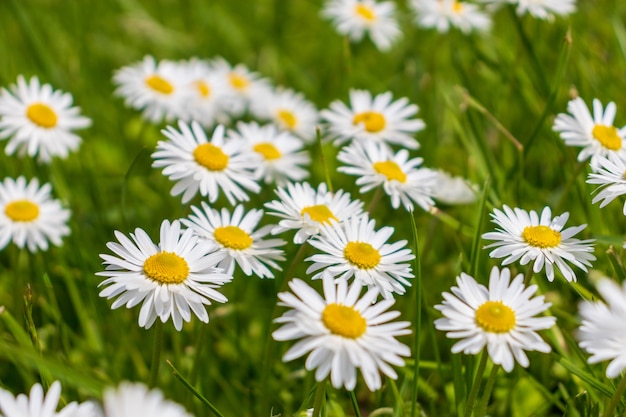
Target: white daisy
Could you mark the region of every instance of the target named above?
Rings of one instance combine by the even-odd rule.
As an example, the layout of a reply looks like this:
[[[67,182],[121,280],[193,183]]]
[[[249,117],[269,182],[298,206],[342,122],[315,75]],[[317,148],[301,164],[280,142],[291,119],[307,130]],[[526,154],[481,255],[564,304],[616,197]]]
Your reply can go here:
[[[600,186],[595,190],[598,192],[591,202],[596,203],[600,201],[600,208],[604,207],[616,198],[626,194],[626,161],[614,154],[609,154],[608,157],[597,157],[597,172],[590,173],[586,182],[592,184],[597,184]],[[626,215],[626,201],[623,210],[624,215]]]
[[[409,211],[413,211],[413,202],[417,203],[421,208],[427,211],[434,206],[433,196],[438,176],[433,170],[419,167],[423,161],[422,157],[409,159],[409,154],[407,150],[403,149],[394,154],[385,144],[373,142],[353,142],[350,146],[343,148],[338,155],[338,160],[347,165],[339,167],[338,171],[357,176],[356,185],[361,186],[360,192],[365,193],[377,187],[382,186],[386,194],[390,196],[392,207],[396,210],[401,204]]]
[[[160,123],[164,120],[187,119],[187,103],[193,96],[193,91],[188,88],[189,80],[186,74],[185,68],[178,63],[167,60],[157,61],[151,56],[147,56],[140,62],[129,66],[123,67],[115,72],[113,80],[117,86],[115,94],[124,98],[126,106],[139,110],[143,110],[143,117],[154,123]]]
[[[314,263],[306,270],[307,275],[314,272],[313,279],[321,278],[325,272],[340,280],[353,277],[369,287],[376,287],[384,298],[393,298],[393,293],[402,294],[406,291],[405,287],[410,286],[408,279],[414,277],[409,261],[415,259],[410,249],[406,248],[407,240],[402,240],[392,243],[386,243],[394,231],[394,227],[383,227],[379,230],[375,231],[375,221],[365,214],[322,228],[321,233],[310,240],[310,244],[321,252],[305,259]]]
[[[604,277],[597,283],[597,289],[607,303],[599,301],[595,302],[585,301],[579,305],[579,312],[582,319],[582,323],[577,334],[580,347],[592,355],[587,361],[592,364],[611,360],[606,370],[606,376],[610,378],[617,378],[626,367],[626,282],[620,285]]]
[[[315,106],[300,93],[286,88],[279,88],[274,91],[265,95],[257,100],[253,105],[252,111],[260,119],[270,121],[281,129],[297,135],[308,142],[312,142],[316,136],[316,125],[318,122],[318,112]]]
[[[530,14],[534,17],[542,19],[552,20],[555,15],[567,15],[575,12],[576,8],[576,0],[508,0],[508,3],[515,5],[518,15]]]
[[[142,415],[152,417],[192,417],[183,406],[165,398],[162,392],[158,389],[148,389],[145,385],[138,383],[123,382],[116,388],[108,388],[104,390],[103,398],[104,412],[104,417],[136,417]]]
[[[616,110],[616,103],[610,102],[603,111],[602,103],[597,99],[593,99],[593,118],[584,101],[579,97],[568,102],[567,110],[571,114],[558,114],[554,122],[553,130],[559,132],[566,145],[583,147],[578,156],[578,160],[582,161],[591,157],[591,166],[594,171],[598,166],[598,157],[614,153],[626,160],[626,126],[619,129],[613,126]]]
[[[277,247],[282,246],[287,242],[281,239],[262,239],[270,233],[274,225],[266,225],[254,231],[263,215],[263,210],[252,210],[245,214],[243,205],[236,206],[231,214],[225,207],[220,211],[211,208],[208,204],[202,202],[202,210],[194,206],[191,207],[194,214],[190,215],[188,219],[181,219],[182,223],[193,230],[195,234],[212,242],[221,249],[224,257],[217,266],[224,269],[227,273],[232,275],[236,263],[247,276],[255,275],[261,278],[274,278],[273,274],[268,267],[279,270],[282,268],[274,261],[285,261],[284,252]]]
[[[216,201],[221,191],[232,205],[237,201],[248,201],[249,198],[244,189],[257,194],[261,190],[255,179],[253,170],[261,158],[253,152],[248,152],[245,142],[234,140],[224,140],[224,128],[221,124],[215,128],[210,142],[201,126],[195,120],[189,125],[181,121],[178,124],[180,131],[175,130],[171,125],[161,132],[170,140],[158,142],[156,151],[152,155],[154,168],[163,168],[163,174],[176,183],[170,193],[174,196],[182,194],[182,202],[187,203],[199,192],[203,197],[207,197],[211,203]]]
[[[0,186],[0,250],[11,241],[20,248],[27,247],[29,251],[34,253],[38,250],[47,250],[50,243],[56,246],[62,245],[62,237],[69,235],[70,231],[67,222],[70,216],[70,211],[63,208],[59,200],[50,198],[51,186],[48,182],[40,187],[37,179],[33,179],[27,183],[25,177],[19,177],[15,180],[6,177]]]
[[[392,102],[392,93],[388,92],[372,97],[370,92],[362,90],[350,90],[350,108],[338,100],[331,103],[329,109],[321,111],[320,116],[326,121],[329,132],[337,145],[349,141],[373,141],[399,145],[411,149],[417,149],[419,145],[413,134],[423,129],[425,125],[421,119],[411,119],[419,110],[417,105],[409,103],[407,98],[402,98]]]
[[[279,131],[273,124],[261,126],[254,122],[247,123],[239,122],[236,131],[229,131],[228,135],[231,138],[245,141],[248,145],[250,150],[255,152],[262,157],[262,163],[258,164],[255,171],[255,176],[261,179],[266,183],[275,183],[282,187],[289,182],[300,181],[309,176],[309,171],[301,167],[310,163],[309,153],[303,149],[304,145],[302,141],[287,131]]]
[[[207,128],[217,123],[228,123],[229,117],[224,108],[224,101],[227,100],[227,90],[223,83],[222,77],[214,70],[209,62],[195,58],[189,60],[179,64],[185,73],[185,77],[187,81],[186,88],[190,90],[190,94],[189,98],[185,104],[187,111],[179,117],[186,121],[195,120]]]
[[[478,354],[486,346],[489,355],[494,364],[501,365],[506,372],[511,372],[516,361],[523,367],[528,367],[529,363],[525,351],[536,351],[547,353],[552,349],[536,332],[554,326],[556,319],[550,316],[534,317],[548,309],[552,304],[544,301],[544,295],[531,298],[538,288],[534,285],[524,288],[522,273],[518,275],[510,282],[510,269],[493,267],[489,279],[489,288],[477,283],[474,278],[464,273],[457,277],[457,286],[451,288],[452,294],[444,292],[442,304],[435,306],[445,317],[435,320],[435,327],[439,330],[447,332],[447,337],[454,339],[462,339],[453,345],[452,353]]]
[[[109,299],[117,297],[110,308],[115,309],[125,305],[129,309],[142,302],[138,323],[141,327],[149,328],[158,317],[163,323],[171,318],[177,330],[181,330],[183,321],[189,322],[192,311],[203,323],[208,323],[209,317],[204,306],[211,304],[211,300],[223,303],[228,299],[214,289],[232,280],[232,275],[225,274],[216,265],[222,257],[210,241],[199,240],[191,229],[181,230],[180,221],[169,222],[165,220],[161,223],[159,244],[154,244],[144,230],[137,228],[134,234],[130,234],[132,241],[116,230],[115,235],[119,242],[108,242],[107,247],[118,256],[101,254],[106,270],[95,275],[108,277],[98,285],[106,287],[98,294]]]
[[[41,385],[38,383],[32,386],[29,395],[21,394],[14,396],[10,392],[0,388],[0,409],[2,417],[87,417],[96,415],[88,413],[89,407],[79,405],[75,402],[71,402],[58,411],[57,410],[61,392],[61,385],[59,381],[53,381],[45,395]]]
[[[331,384],[338,389],[342,387],[352,391],[356,385],[356,370],[360,369],[369,391],[378,390],[382,384],[379,371],[393,379],[398,377],[391,365],[404,366],[403,356],[410,356],[410,350],[407,346],[397,341],[396,336],[410,334],[408,321],[390,322],[401,314],[397,311],[387,311],[393,304],[395,300],[382,300],[375,302],[379,292],[371,288],[359,299],[363,284],[356,280],[349,287],[346,280],[334,281],[330,274],[323,277],[324,298],[320,296],[315,290],[297,278],[288,283],[293,293],[279,293],[280,305],[292,308],[274,321],[283,325],[271,334],[275,340],[281,341],[301,339],[288,350],[283,357],[283,361],[289,361],[309,353],[305,363],[306,370],[315,370],[315,379],[320,382],[330,375]]]
[[[572,237],[588,226],[584,224],[562,230],[569,217],[567,212],[552,219],[550,207],[545,207],[540,216],[533,210],[528,212],[519,208],[512,209],[505,205],[502,211],[496,209],[491,213],[492,221],[499,226],[496,232],[490,232],[482,235],[483,239],[497,241],[484,247],[487,248],[496,248],[488,254],[493,258],[505,258],[502,262],[503,267],[519,260],[521,266],[533,261],[533,272],[538,273],[545,267],[548,280],[554,281],[554,267],[556,266],[567,281],[576,281],[576,276],[568,263],[573,264],[586,272],[590,262],[596,259],[593,253],[593,239],[582,240]]]
[[[388,51],[394,42],[401,37],[401,31],[395,17],[395,4],[390,1],[377,2],[373,0],[328,0],[322,11],[322,16],[332,21],[338,33],[348,36],[352,42],[359,41],[367,34],[378,49],[382,51]]]
[[[5,151],[7,155],[13,155],[16,151],[21,155],[37,156],[39,161],[49,163],[55,155],[65,159],[71,151],[76,151],[80,144],[81,138],[73,133],[73,130],[89,127],[92,123],[89,118],[80,115],[80,109],[72,106],[73,99],[71,94],[53,90],[52,86],[48,84],[41,85],[37,77],[32,77],[28,83],[21,74],[17,80],[17,85],[10,85],[10,91],[3,88],[0,92],[0,139],[9,139]]]
[[[452,205],[461,204],[469,204],[474,203],[477,199],[478,187],[462,177],[453,176],[446,172],[441,170],[432,170],[436,175],[435,184],[432,196],[434,199],[446,204]]]
[[[473,4],[456,0],[411,0],[410,5],[416,14],[416,22],[418,26],[426,28],[433,28],[442,33],[448,32],[451,27],[455,27],[464,33],[469,33],[473,31],[481,31],[488,30],[491,25],[491,19],[489,15],[478,8],[478,6]]]
[[[323,225],[342,221],[361,214],[363,210],[363,203],[358,200],[351,200],[350,195],[342,190],[335,192],[329,192],[325,183],[320,184],[316,191],[310,184],[306,183],[287,184],[286,188],[280,187],[275,191],[279,199],[266,203],[265,207],[271,211],[267,213],[281,218],[277,226],[272,230],[272,234],[277,234],[292,229],[297,230],[294,239],[294,243],[302,245],[309,237],[318,233]]]

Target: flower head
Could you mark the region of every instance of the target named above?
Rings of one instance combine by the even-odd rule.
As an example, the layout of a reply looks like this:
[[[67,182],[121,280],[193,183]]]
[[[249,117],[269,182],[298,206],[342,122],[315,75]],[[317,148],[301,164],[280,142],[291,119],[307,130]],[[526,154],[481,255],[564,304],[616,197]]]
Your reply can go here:
[[[518,15],[523,15],[527,13],[536,18],[548,20],[552,20],[555,15],[567,15],[576,11],[576,0],[507,0],[506,2],[515,5]]]
[[[275,320],[281,327],[272,333],[273,337],[277,341],[300,340],[283,355],[283,361],[289,361],[309,353],[305,365],[307,370],[315,370],[315,379],[322,382],[330,373],[330,381],[335,388],[355,389],[356,383],[356,369],[360,370],[369,390],[374,391],[380,388],[382,383],[379,371],[394,379],[398,376],[390,365],[403,366],[405,361],[401,358],[410,355],[409,348],[396,340],[395,336],[410,334],[409,322],[389,322],[401,314],[396,311],[387,311],[393,304],[394,300],[382,300],[375,302],[379,292],[375,289],[370,289],[361,297],[362,284],[356,280],[349,287],[346,280],[334,281],[330,275],[325,275],[323,279],[324,297],[320,296],[314,289],[300,279],[295,278],[288,284],[294,293],[279,293],[280,304],[291,309]]]
[[[477,197],[478,189],[476,185],[471,183],[463,177],[453,176],[446,172],[441,170],[432,170],[435,174],[435,184],[433,188],[433,192],[432,197],[436,200],[448,205],[463,204],[470,204],[476,201]]]
[[[500,227],[496,231],[483,234],[483,239],[497,241],[484,247],[487,248],[496,248],[488,254],[493,258],[505,258],[502,262],[502,266],[510,264],[519,260],[521,265],[526,265],[533,260],[533,270],[536,274],[545,267],[548,280],[554,281],[554,267],[556,266],[567,281],[576,281],[576,276],[569,265],[570,263],[585,271],[592,261],[596,259],[593,253],[593,239],[582,240],[572,237],[585,228],[587,224],[563,229],[569,217],[567,212],[552,219],[550,207],[544,207],[540,217],[533,209],[529,212],[518,208],[512,209],[505,205],[503,211],[495,209],[491,216],[493,222]]]
[[[135,417],[141,415],[152,417],[193,417],[185,409],[184,407],[172,401],[165,399],[163,393],[158,389],[149,389],[145,385],[138,383],[122,382],[117,388],[106,388],[103,395],[104,399],[104,417]]]
[[[489,15],[479,9],[478,6],[467,2],[456,0],[413,0],[409,3],[416,14],[416,22],[418,26],[426,28],[433,28],[442,33],[448,32],[452,26],[464,33],[469,33],[473,31],[477,31],[488,30],[492,24]]]
[[[107,278],[98,285],[105,287],[98,295],[109,299],[117,297],[110,308],[115,309],[125,305],[130,308],[143,302],[139,316],[139,326],[149,329],[158,317],[164,323],[171,318],[177,331],[181,329],[183,320],[189,323],[192,311],[204,324],[210,320],[204,306],[211,304],[211,299],[222,303],[227,301],[226,297],[214,289],[232,280],[232,275],[225,274],[217,265],[223,256],[215,252],[216,248],[210,241],[200,240],[191,229],[182,230],[179,221],[170,222],[165,219],[160,226],[160,243],[154,244],[144,230],[138,228],[130,235],[131,239],[116,230],[115,235],[118,242],[110,242],[106,245],[116,256],[101,254],[106,270],[95,274]]]
[[[188,89],[188,98],[184,104],[185,110],[179,115],[179,119],[186,121],[195,120],[205,127],[209,127],[213,126],[217,123],[227,123],[230,119],[225,108],[228,97],[227,90],[220,75],[208,61],[193,58],[178,64],[181,68],[184,74],[185,83],[184,88]]]
[[[4,152],[8,155],[13,155],[16,151],[21,155],[37,156],[40,162],[49,162],[56,156],[66,158],[70,151],[74,151],[80,146],[81,138],[71,131],[88,127],[92,124],[89,118],[80,115],[80,109],[72,106],[73,99],[71,94],[54,89],[48,84],[41,85],[37,77],[32,77],[28,83],[23,76],[19,76],[16,85],[12,85],[9,90],[4,89],[0,90],[0,139],[10,138]]]
[[[452,353],[478,354],[486,345],[489,356],[494,363],[502,366],[507,373],[513,369],[515,361],[525,368],[530,364],[524,351],[539,351],[547,354],[551,349],[535,331],[552,327],[556,319],[552,317],[534,317],[550,307],[551,303],[545,303],[543,295],[531,298],[537,289],[536,284],[525,288],[523,284],[523,275],[519,274],[511,282],[509,269],[505,268],[501,271],[496,267],[492,268],[489,279],[489,288],[477,283],[474,278],[464,273],[457,277],[457,286],[452,287],[451,293],[443,293],[444,301],[435,307],[445,316],[435,321],[435,326],[438,330],[446,331],[449,338],[462,339],[452,346]]]
[[[597,193],[593,198],[592,203],[600,202],[600,208],[604,207],[616,198],[626,194],[626,161],[614,154],[609,154],[608,157],[597,157],[597,171],[588,175],[587,183],[594,184],[598,184]],[[626,216],[626,203],[625,201],[623,211]]]
[[[19,394],[16,396],[5,390],[0,388],[0,409],[2,417],[90,417],[98,415],[90,412],[91,409],[89,405],[82,405],[72,402],[64,406],[61,410],[57,411],[59,401],[61,393],[61,385],[59,381],[53,381],[45,395],[41,385],[38,383],[32,386],[29,395]]]

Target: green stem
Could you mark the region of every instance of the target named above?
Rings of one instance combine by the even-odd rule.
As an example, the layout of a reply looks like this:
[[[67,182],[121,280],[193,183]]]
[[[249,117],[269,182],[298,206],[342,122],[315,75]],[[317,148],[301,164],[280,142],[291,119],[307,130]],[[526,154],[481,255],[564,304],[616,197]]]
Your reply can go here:
[[[621,381],[614,394],[611,398],[605,409],[604,415],[608,417],[613,416],[616,408],[619,403],[622,399],[623,394],[626,388],[626,376],[624,376]]]
[[[160,363],[160,357],[162,348],[163,336],[163,324],[158,316],[155,322],[154,335],[154,342],[152,355],[151,368],[151,372],[149,382],[149,387],[154,387],[157,385],[158,375]]]
[[[524,287],[528,287],[532,278],[533,274],[533,264],[529,265],[524,277]]]
[[[325,157],[322,140],[321,135],[321,130],[318,125],[316,128],[316,136],[319,147],[320,153],[320,157],[324,170],[326,183],[329,191],[333,193],[333,187],[332,185],[330,171],[327,163]]]
[[[483,350],[480,361],[477,368],[473,384],[471,390],[469,394],[464,413],[464,417],[470,417],[472,413],[474,405],[483,377],[488,357],[489,356],[485,349]]]
[[[415,256],[414,263],[415,285],[414,296],[414,304],[416,309],[414,329],[415,327],[414,338],[414,364],[413,368],[414,382],[412,394],[411,416],[415,417],[417,410],[418,385],[420,361],[420,346],[419,339],[421,332],[422,289],[421,274],[421,266],[419,252],[419,244],[418,233],[413,210],[409,213],[410,215],[414,241],[414,252]]]
[[[355,417],[361,417],[361,416],[357,400],[353,390],[351,391],[350,392],[350,397],[353,408],[355,413]]]
[[[381,186],[376,189],[376,190],[367,208],[367,212],[371,215],[376,207],[380,201],[383,194],[383,187]]]
[[[497,373],[500,367],[499,365],[493,365],[489,376],[484,389],[482,397],[477,407],[476,414],[477,417],[484,417],[486,414],[488,402],[496,379]]]
[[[321,412],[322,407],[325,397],[325,392],[327,379],[318,382],[315,394],[312,417],[321,417]]]

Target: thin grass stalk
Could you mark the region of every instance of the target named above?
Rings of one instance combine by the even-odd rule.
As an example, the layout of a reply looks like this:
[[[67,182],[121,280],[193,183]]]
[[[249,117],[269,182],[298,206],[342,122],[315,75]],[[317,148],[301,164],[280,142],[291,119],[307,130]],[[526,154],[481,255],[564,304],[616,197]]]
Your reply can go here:
[[[623,395],[626,388],[626,376],[623,376],[621,381],[607,405],[605,409],[604,415],[608,417],[609,416],[613,416],[618,404],[623,400]]]
[[[494,364],[492,368],[484,388],[482,396],[477,406],[475,416],[478,417],[484,417],[486,414],[489,398],[490,400],[492,390],[495,383],[497,374],[499,370],[500,366]]]
[[[214,406],[201,394],[195,389],[195,387],[186,380],[169,360],[166,360],[166,363],[172,368],[173,374],[176,378],[198,398],[204,405],[208,407],[212,414],[218,417],[224,417],[215,406]]]
[[[418,233],[413,211],[409,211],[414,242],[414,252],[415,256],[414,263],[414,269],[415,279],[413,296],[414,298],[413,303],[416,307],[414,328],[415,328],[413,341],[414,356],[413,377],[414,375],[411,403],[411,417],[415,417],[417,410],[418,384],[420,361],[420,345],[419,340],[421,333],[422,289],[421,264],[419,253],[419,242]]]
[[[485,348],[483,350],[475,375],[474,381],[466,403],[465,410],[463,417],[470,417],[472,413],[474,406],[475,401],[480,387],[482,383],[483,377],[487,362],[488,356],[489,356]]]
[[[148,385],[151,387],[156,387],[158,379],[158,375],[160,364],[160,357],[162,348],[163,340],[163,324],[161,320],[157,317],[155,321],[153,349],[152,354],[150,379]]]

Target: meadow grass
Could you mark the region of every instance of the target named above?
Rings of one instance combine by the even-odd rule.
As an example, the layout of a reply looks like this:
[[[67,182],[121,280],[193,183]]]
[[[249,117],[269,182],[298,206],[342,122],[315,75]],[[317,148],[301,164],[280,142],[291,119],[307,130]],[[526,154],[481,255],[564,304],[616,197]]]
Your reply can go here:
[[[13,392],[27,392],[32,384],[62,380],[65,401],[99,398],[103,388],[123,380],[150,382],[155,334],[161,326],[146,330],[137,326],[138,309],[110,310],[110,303],[98,296],[100,257],[116,229],[128,234],[139,226],[156,238],[161,220],[188,216],[190,206],[169,195],[171,182],[151,166],[151,155],[164,127],[151,125],[113,96],[112,72],[147,55],[170,59],[223,57],[232,63],[243,63],[276,83],[300,91],[321,109],[336,99],[346,100],[350,87],[380,93],[388,90],[419,105],[426,129],[417,135],[425,165],[463,176],[482,187],[476,204],[461,206],[440,206],[435,212],[393,210],[384,198],[369,212],[378,225],[395,226],[394,240],[407,239],[417,256],[413,285],[394,305],[412,325],[413,335],[400,338],[414,352],[396,381],[387,379],[382,390],[371,394],[360,380],[353,395],[326,385],[325,414],[331,416],[355,415],[354,403],[363,416],[463,415],[469,396],[476,395],[476,404],[493,416],[594,416],[604,410],[621,380],[606,379],[603,365],[589,365],[574,336],[579,323],[576,306],[583,299],[595,299],[594,279],[603,274],[622,281],[624,219],[619,202],[601,209],[591,203],[592,186],[585,183],[589,167],[576,161],[577,149],[568,148],[551,129],[555,114],[563,112],[572,94],[618,104],[617,125],[626,124],[626,3],[609,0],[580,1],[576,14],[550,22],[515,15],[512,9],[503,8],[494,15],[494,27],[486,34],[439,33],[416,28],[404,2],[398,2],[403,37],[390,52],[380,53],[368,40],[351,45],[319,17],[320,0],[203,1],[199,0],[117,1],[7,0],[0,1],[0,86],[13,85],[18,75],[34,76],[72,94],[83,114],[93,119],[93,126],[81,132],[83,142],[78,153],[46,165],[0,153],[0,175],[35,177],[52,184],[55,196],[71,209],[71,233],[62,246],[36,255],[10,245],[0,252],[0,385]],[[432,324],[441,314],[434,309],[462,271],[485,283],[495,261],[489,258],[480,234],[494,229],[486,214],[504,204],[529,210],[551,205],[554,215],[569,211],[571,224],[589,224],[582,236],[596,239],[596,261],[588,274],[577,269],[578,283],[568,283],[560,276],[551,284],[540,273],[532,278],[549,301],[558,326],[541,334],[553,348],[550,354],[530,353],[530,367],[491,374],[492,365],[478,357],[450,354],[452,342]],[[317,385],[311,373],[304,370],[304,359],[283,364],[280,358],[289,345],[272,340],[273,320],[285,310],[276,306],[277,294],[293,276],[306,278],[304,261],[291,264],[299,250],[311,256],[313,248],[288,244],[283,270],[273,281],[237,274],[222,290],[229,302],[210,306],[208,326],[194,319],[178,332],[165,322],[155,386],[197,415],[250,416],[290,415],[314,405]],[[312,145],[311,184],[325,182],[327,169],[334,189],[345,189],[368,204],[375,193],[359,196],[353,177],[337,173],[336,149],[326,142]],[[246,206],[257,207],[275,198],[273,187],[265,186]],[[624,399],[619,399],[616,412],[624,412]],[[512,264],[513,271],[525,273],[527,268]]]

